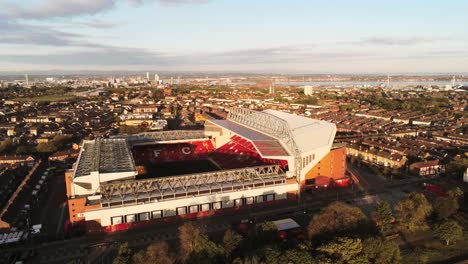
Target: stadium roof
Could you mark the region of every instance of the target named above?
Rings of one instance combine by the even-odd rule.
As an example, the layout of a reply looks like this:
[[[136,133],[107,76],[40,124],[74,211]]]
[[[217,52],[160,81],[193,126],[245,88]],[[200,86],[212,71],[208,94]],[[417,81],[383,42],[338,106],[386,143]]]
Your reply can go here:
[[[268,114],[269,114],[277,117],[287,122],[287,123],[291,130],[293,138],[296,144],[301,152],[307,152],[320,147],[329,146],[333,142],[336,131],[336,125],[332,123],[301,116],[284,112],[273,110],[266,110],[262,112]]]
[[[136,171],[132,156],[128,147],[126,139],[97,139],[84,142],[82,148],[77,164],[77,168],[74,176],[77,177],[88,175],[92,172],[107,173],[123,172]]]

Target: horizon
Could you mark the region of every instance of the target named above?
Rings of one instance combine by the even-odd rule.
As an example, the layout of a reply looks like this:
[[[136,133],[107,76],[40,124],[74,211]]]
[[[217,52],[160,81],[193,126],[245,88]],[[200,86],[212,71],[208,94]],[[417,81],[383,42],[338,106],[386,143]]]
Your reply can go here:
[[[377,3],[366,0],[349,2],[341,0],[331,2],[296,0],[287,3],[283,1],[173,0],[82,0],[73,3],[63,0],[26,0],[19,4],[11,0],[0,2],[0,73],[69,72],[108,72],[123,71],[130,72],[145,71],[280,74],[465,74],[468,67],[468,40],[463,13],[468,7],[468,3],[460,1],[415,1],[408,3],[400,0],[389,3]]]

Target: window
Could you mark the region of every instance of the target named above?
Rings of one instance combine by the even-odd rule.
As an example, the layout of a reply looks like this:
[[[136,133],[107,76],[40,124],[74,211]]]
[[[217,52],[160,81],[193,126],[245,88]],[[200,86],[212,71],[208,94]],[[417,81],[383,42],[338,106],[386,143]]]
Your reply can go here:
[[[265,200],[265,196],[263,195],[259,195],[261,196],[257,196],[256,199],[256,203],[263,203]]]
[[[275,200],[275,194],[267,194],[266,196],[266,200],[268,201],[272,201]]]
[[[245,197],[245,202],[248,206],[249,205],[254,203],[254,197],[248,197],[246,199]]]
[[[149,213],[147,212],[143,212],[145,213],[139,213],[138,216],[139,221],[143,221],[151,219],[149,217]]]
[[[158,219],[163,217],[163,214],[161,210],[157,210],[159,211],[155,211],[151,212],[151,218],[154,219]]]
[[[200,211],[209,211],[211,208],[211,204],[207,203],[208,204],[204,204],[200,205]]]
[[[199,210],[199,206],[197,205],[191,205],[193,206],[189,206],[189,213],[197,213]]]
[[[125,218],[125,222],[128,223],[135,222],[136,220],[136,218],[134,214],[130,214],[132,215],[126,215]]]
[[[116,216],[118,217],[112,217],[111,219],[111,223],[112,225],[121,224],[123,222],[122,219],[124,217],[120,216]]]
[[[214,210],[220,209],[222,208],[222,204],[219,200],[219,202],[213,202],[212,207]]]
[[[238,207],[236,206],[242,206],[243,204],[243,199],[241,198],[237,199],[235,199],[234,202],[234,206]]]
[[[187,213],[187,209],[184,205],[184,207],[177,207],[176,210],[177,215],[183,215]]]

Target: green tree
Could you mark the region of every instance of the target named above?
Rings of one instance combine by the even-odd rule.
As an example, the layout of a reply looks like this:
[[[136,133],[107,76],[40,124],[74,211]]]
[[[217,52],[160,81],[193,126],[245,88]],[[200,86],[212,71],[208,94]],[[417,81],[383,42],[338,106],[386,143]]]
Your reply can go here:
[[[447,246],[448,245],[452,242],[453,243],[462,239],[463,237],[463,229],[457,222],[453,221],[448,221],[438,225],[437,225],[434,231],[438,238],[445,242]]]
[[[242,237],[231,229],[227,229],[225,233],[223,239],[223,246],[225,254],[226,259],[229,261],[234,250],[238,248],[242,241]]]
[[[308,233],[310,237],[329,232],[335,233],[341,231],[355,229],[360,224],[366,220],[366,217],[362,211],[358,207],[354,207],[350,205],[340,202],[333,202],[328,206],[319,214],[313,217],[309,224],[308,229]]]
[[[403,199],[399,201],[395,208],[397,216],[398,228],[402,231],[411,233],[422,230],[427,230],[428,226],[426,220],[432,211],[432,206],[423,194],[419,193],[413,192]]]
[[[363,247],[361,239],[357,238],[342,237],[338,237],[335,241],[329,243],[321,246],[317,248],[318,251],[326,254],[335,260],[340,262],[347,263],[367,263],[367,260],[362,253],[363,253]]]
[[[392,210],[390,204],[386,201],[382,201],[384,202],[379,203],[376,209],[372,214],[372,218],[376,223],[379,227],[381,232],[385,232],[387,230],[391,227],[392,221],[394,221]]]
[[[457,199],[453,197],[447,196],[449,197],[437,197],[434,203],[433,208],[434,206],[434,211],[436,215],[439,220],[443,220],[446,219],[458,211],[459,207],[459,205]]]
[[[36,147],[36,151],[39,153],[53,153],[57,151],[58,149],[55,145],[47,143],[39,143]]]
[[[461,175],[468,166],[468,158],[459,158],[459,159],[449,162],[446,166],[446,173],[450,173],[449,174],[453,173]]]
[[[114,259],[112,263],[115,264],[129,264],[132,256],[132,250],[128,248],[128,244],[127,242],[120,245],[117,255]]]
[[[290,249],[286,251],[285,251],[281,258],[280,259],[280,263],[303,264],[312,264],[316,262],[309,252],[302,250],[294,249]]]
[[[13,141],[11,139],[7,139],[3,141],[0,144],[0,153],[5,153],[10,151],[13,147]]]
[[[278,231],[276,226],[273,222],[269,221],[268,221],[257,224],[256,226],[258,238],[260,243],[267,244],[272,243],[277,241],[278,237]]]
[[[380,238],[368,238],[363,243],[363,250],[370,263],[381,264],[396,264],[401,263],[401,258],[400,251],[399,247],[397,243],[393,241],[386,241]]]

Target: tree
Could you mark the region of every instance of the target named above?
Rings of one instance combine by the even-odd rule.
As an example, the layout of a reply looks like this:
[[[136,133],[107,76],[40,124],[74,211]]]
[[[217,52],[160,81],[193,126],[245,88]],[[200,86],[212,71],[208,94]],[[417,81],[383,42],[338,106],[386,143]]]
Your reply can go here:
[[[242,238],[242,237],[231,229],[227,229],[225,233],[223,239],[223,246],[225,254],[226,259],[229,261],[231,257],[232,252],[237,249],[240,244],[241,244]]]
[[[217,258],[224,253],[223,248],[212,241],[208,237],[200,228],[191,223],[186,223],[179,227],[180,256],[181,262],[186,263],[188,262],[193,263],[210,263],[212,260]]]
[[[453,197],[447,196],[449,197],[437,197],[435,201],[434,202],[434,211],[436,215],[439,220],[443,220],[446,219],[458,211],[459,207],[458,200]]]
[[[406,232],[412,233],[421,230],[427,230],[428,226],[426,220],[432,211],[432,206],[423,194],[419,193],[413,192],[403,199],[399,201],[395,208],[397,215],[398,227],[401,231]]]
[[[340,202],[333,202],[323,210],[320,214],[315,216],[310,222],[308,228],[308,232],[310,237],[329,232],[335,233],[341,231],[347,230],[354,229],[360,224],[367,219],[363,212],[359,208]]]
[[[258,237],[260,243],[267,244],[272,243],[276,241],[278,237],[278,231],[276,226],[273,222],[269,221],[268,221],[257,224],[256,226]]]
[[[192,223],[188,222],[179,227],[179,236],[180,250],[180,254],[179,256],[182,262],[186,262],[190,257],[190,256],[195,249],[196,243],[196,241],[201,234],[202,233],[199,227],[196,226]]]
[[[129,264],[132,256],[132,250],[128,248],[128,244],[127,242],[120,245],[117,255],[114,259],[113,262],[113,264]]]
[[[2,141],[0,144],[0,153],[4,153],[10,151],[13,147],[13,141],[10,139],[9,139]]]
[[[401,263],[401,258],[400,251],[399,247],[397,243],[393,241],[386,241],[380,238],[368,238],[363,243],[363,250],[370,263],[381,264],[396,264]]]
[[[134,264],[143,264],[147,263],[146,252],[143,250],[141,250],[132,256],[131,263]]]
[[[366,263],[365,259],[362,253],[363,249],[361,239],[357,238],[342,237],[338,237],[335,241],[329,243],[321,246],[316,249],[320,252],[326,253],[328,255],[333,259],[340,262],[349,263]]]
[[[459,159],[449,162],[446,166],[446,173],[451,174],[453,173],[458,174],[461,176],[464,171],[468,166],[468,158],[459,158]]]
[[[445,242],[447,246],[448,245],[452,242],[454,243],[459,240],[463,239],[463,229],[457,222],[453,221],[448,221],[436,226],[436,227],[434,231],[438,238]]]
[[[175,262],[174,258],[170,255],[168,244],[164,241],[158,241],[148,246],[146,250],[146,257],[147,263],[149,263],[171,264]]]
[[[295,249],[288,249],[282,256],[279,263],[283,263],[304,264],[310,264],[315,263],[314,259],[309,252],[301,250]]]
[[[379,227],[381,232],[383,232],[387,230],[391,227],[391,225],[394,220],[391,207],[389,203],[386,201],[382,201],[384,202],[379,203],[376,209],[372,214],[372,218],[376,223]]]

